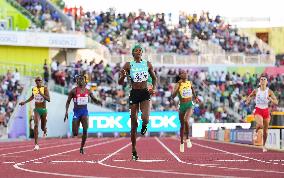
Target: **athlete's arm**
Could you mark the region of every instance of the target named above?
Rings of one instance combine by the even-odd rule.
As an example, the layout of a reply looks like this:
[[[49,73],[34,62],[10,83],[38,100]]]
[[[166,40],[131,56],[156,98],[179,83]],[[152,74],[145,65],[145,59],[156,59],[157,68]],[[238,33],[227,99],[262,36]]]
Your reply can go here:
[[[44,91],[45,95],[42,93],[41,92],[39,89],[39,94],[46,100],[49,102],[50,102],[50,98],[48,89],[46,88],[48,87],[44,87]]]
[[[248,105],[250,103],[251,99],[255,97],[256,93],[256,89],[254,89],[251,93],[246,99],[246,105]]]
[[[102,102],[94,97],[93,93],[89,90],[89,95],[94,102],[100,105],[102,105]]]
[[[151,90],[153,90],[152,93],[153,94],[155,92],[157,83],[157,79],[155,73],[153,69],[152,63],[148,61],[148,71],[152,79],[152,81],[153,89]]]
[[[278,100],[275,95],[273,91],[269,89],[269,95],[268,100],[270,100],[273,104],[278,105]]]
[[[124,84],[124,80],[127,75],[128,72],[129,74],[130,67],[130,63],[128,62],[127,61],[120,72],[120,74],[118,82],[119,85],[123,85]]]
[[[194,97],[196,102],[200,102],[200,101],[197,95],[196,94],[195,90],[194,90],[193,86],[191,86],[193,97]]]
[[[23,106],[25,104],[33,100],[34,98],[33,92],[29,99],[23,102],[20,102],[19,105]]]
[[[64,123],[68,118],[68,112],[69,106],[74,94],[74,89],[70,91],[68,95],[68,98],[66,102],[66,111],[64,119]]]
[[[174,99],[177,95],[180,85],[180,82],[179,82],[175,85],[174,90],[172,94],[172,98]]]

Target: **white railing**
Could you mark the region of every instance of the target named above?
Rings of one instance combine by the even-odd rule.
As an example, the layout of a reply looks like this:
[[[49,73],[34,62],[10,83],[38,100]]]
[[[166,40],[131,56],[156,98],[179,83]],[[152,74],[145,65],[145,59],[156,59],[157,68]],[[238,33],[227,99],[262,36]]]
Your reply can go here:
[[[236,65],[234,64],[240,65],[253,64],[262,65],[274,65],[275,63],[275,56],[271,55],[247,55],[240,53],[236,53],[214,54],[191,55],[179,55],[168,53],[164,53],[160,54],[152,54],[144,55],[142,58],[146,59],[150,61],[154,64],[165,65],[204,65],[219,64]],[[128,62],[134,58],[130,55],[112,55],[109,62],[111,64]]]

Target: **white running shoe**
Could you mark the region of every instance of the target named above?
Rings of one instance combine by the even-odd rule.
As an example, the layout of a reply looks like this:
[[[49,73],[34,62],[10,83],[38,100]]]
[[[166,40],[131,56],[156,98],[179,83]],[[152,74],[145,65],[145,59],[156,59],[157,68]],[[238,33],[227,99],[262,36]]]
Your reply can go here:
[[[191,148],[192,147],[192,143],[191,143],[190,139],[188,139],[186,140],[187,146],[187,148]]]
[[[253,132],[253,140],[256,141],[257,139],[257,132]]]
[[[180,144],[180,152],[182,152],[183,154],[184,150],[184,143],[182,144]]]
[[[34,148],[34,151],[38,151],[40,149],[39,145],[36,144]]]
[[[263,148],[263,152],[267,152],[268,150],[264,145]]]

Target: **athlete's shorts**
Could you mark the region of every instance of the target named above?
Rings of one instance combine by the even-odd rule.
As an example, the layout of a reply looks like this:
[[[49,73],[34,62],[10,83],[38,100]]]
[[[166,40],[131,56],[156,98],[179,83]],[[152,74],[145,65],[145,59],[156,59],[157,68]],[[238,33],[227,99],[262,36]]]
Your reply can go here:
[[[194,104],[193,101],[188,101],[190,102],[180,103],[179,110],[181,113],[184,113],[188,110],[186,109],[193,108]]]
[[[39,115],[41,117],[46,114],[47,114],[47,109],[45,108],[36,108],[35,107],[34,112],[37,112]]]
[[[150,100],[150,95],[149,91],[145,88],[146,89],[132,89],[130,92],[129,102],[130,106],[132,104],[137,104],[147,100],[151,101]]]
[[[254,115],[259,115],[263,117],[263,119],[270,119],[270,115],[269,110],[268,108],[264,109],[263,109],[256,107],[254,113]]]
[[[75,108],[77,109],[73,109],[74,114],[73,119],[74,120],[78,120],[83,117],[88,117],[88,112],[87,108]]]

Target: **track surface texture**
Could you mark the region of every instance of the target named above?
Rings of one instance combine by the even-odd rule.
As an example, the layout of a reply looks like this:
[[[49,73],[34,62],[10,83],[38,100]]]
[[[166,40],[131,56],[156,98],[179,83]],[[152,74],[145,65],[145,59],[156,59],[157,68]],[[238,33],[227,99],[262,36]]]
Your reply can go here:
[[[131,147],[130,138],[88,138],[85,149],[86,154],[82,155],[79,153],[80,139],[47,139],[39,141],[40,151],[33,151],[33,141],[9,142],[0,142],[0,177],[42,178],[65,177],[110,177],[114,178],[121,177],[125,178],[136,177],[153,177],[157,178],[174,177],[271,177],[284,177],[284,153],[270,150],[264,154],[260,148],[231,144],[214,142],[205,140],[192,138],[193,147],[189,149],[185,147],[185,153],[179,153],[179,142],[178,138],[172,137],[140,137],[137,142],[138,161],[131,161]]]

